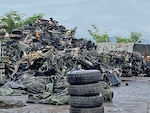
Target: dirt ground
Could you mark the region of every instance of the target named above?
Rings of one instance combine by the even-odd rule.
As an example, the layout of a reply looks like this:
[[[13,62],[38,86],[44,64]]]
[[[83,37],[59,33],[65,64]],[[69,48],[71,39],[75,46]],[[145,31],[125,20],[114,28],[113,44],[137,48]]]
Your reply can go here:
[[[114,93],[114,97],[112,102],[106,102],[102,105],[104,105],[105,113],[150,113],[150,77],[130,77],[128,78],[122,78],[123,81],[119,87],[111,87],[111,89]],[[10,109],[0,109],[0,113],[69,113],[69,105],[61,106],[46,105],[38,104],[26,104],[26,106],[25,107]],[[24,102],[26,102],[27,96],[0,96],[0,101],[1,99],[12,100],[20,100]]]

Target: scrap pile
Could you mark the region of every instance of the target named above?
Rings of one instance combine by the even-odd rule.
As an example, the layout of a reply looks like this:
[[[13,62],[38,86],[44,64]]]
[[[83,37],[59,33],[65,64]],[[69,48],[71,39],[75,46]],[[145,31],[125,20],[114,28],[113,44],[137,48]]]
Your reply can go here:
[[[107,65],[108,63],[110,67],[114,69],[117,68],[119,69],[122,75],[120,76],[126,77],[137,76],[141,76],[143,74],[145,76],[149,76],[149,74],[147,74],[147,67],[142,55],[138,52],[135,52],[137,51],[130,53],[132,52],[122,51],[111,51],[106,54],[103,54],[103,58],[105,56],[106,59],[106,55],[109,60],[106,62],[108,62]]]
[[[22,81],[25,79],[34,78],[34,77],[39,78],[46,78],[47,81],[52,82],[60,81],[64,79],[65,74],[69,71],[83,69],[87,70],[90,69],[95,69],[100,70],[104,73],[102,69],[108,69],[114,72],[113,68],[119,68],[120,72],[119,76],[127,76],[138,75],[144,72],[141,72],[143,67],[143,61],[140,55],[135,53],[131,53],[124,51],[110,51],[107,55],[103,54],[98,54],[96,51],[96,44],[91,41],[86,40],[81,38],[79,39],[75,37],[76,28],[68,30],[63,25],[59,25],[57,21],[52,18],[48,20],[40,19],[34,23],[31,23],[18,29],[14,29],[10,35],[11,41],[7,41],[7,57],[8,63],[6,63],[6,80],[10,80],[15,81],[19,80]],[[109,64],[104,64],[105,62],[109,62]]]
[[[65,74],[70,71],[84,69],[86,70],[91,69],[96,69],[100,70],[101,62],[97,54],[96,49],[96,44],[90,41],[83,39],[78,39],[75,37],[76,27],[70,30],[66,29],[63,25],[59,25],[57,21],[51,18],[48,20],[40,19],[34,23],[30,23],[30,24],[17,29],[14,29],[10,35],[11,40],[6,43],[7,47],[7,56],[6,71],[6,75],[5,84],[0,88],[0,92],[6,91],[0,95],[9,95],[13,94],[14,95],[19,92],[20,93],[25,93],[29,94],[27,102],[39,103],[50,104],[66,104],[68,101],[68,96],[67,87],[68,85],[65,78]],[[16,90],[17,89],[21,89],[20,91]],[[14,91],[15,88],[15,93]]]
[[[30,24],[19,29],[14,29],[10,35],[10,38],[14,40],[7,43],[9,62],[7,65],[7,73],[8,77],[12,78],[13,80],[20,76],[24,73],[30,73],[30,75],[37,76],[53,76],[50,78],[60,78],[64,77],[65,73],[76,68],[82,68],[86,69],[93,68],[96,66],[94,65],[99,65],[100,62],[96,61],[96,57],[94,55],[96,54],[95,49],[96,51],[96,46],[92,41],[88,41],[83,39],[79,39],[75,38],[76,27],[73,29],[69,30],[67,29],[63,26],[58,24],[59,23],[51,18],[49,19],[51,20],[45,20],[41,19],[35,23],[30,23]]]

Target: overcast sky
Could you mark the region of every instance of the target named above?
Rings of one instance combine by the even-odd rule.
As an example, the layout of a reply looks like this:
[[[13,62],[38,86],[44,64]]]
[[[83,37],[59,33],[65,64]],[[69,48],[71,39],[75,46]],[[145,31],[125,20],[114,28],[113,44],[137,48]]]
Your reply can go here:
[[[76,35],[76,36],[80,38],[83,37],[91,38],[88,34],[87,30],[90,29],[92,24],[94,24],[100,29],[100,33],[104,33],[104,31],[108,31],[106,32],[111,36],[116,36],[129,37],[130,33],[133,32],[138,32],[142,34],[142,38],[146,41],[144,42],[150,42],[150,0],[40,0],[1,0],[0,7],[0,16],[4,15],[4,13],[9,11],[12,10],[18,11],[19,13],[23,13],[29,16],[33,15],[34,13],[38,13],[43,12],[41,13],[45,14],[45,19],[49,19],[49,17],[53,17],[56,20],[61,24],[65,26],[69,29],[73,28],[76,26],[78,27]]]

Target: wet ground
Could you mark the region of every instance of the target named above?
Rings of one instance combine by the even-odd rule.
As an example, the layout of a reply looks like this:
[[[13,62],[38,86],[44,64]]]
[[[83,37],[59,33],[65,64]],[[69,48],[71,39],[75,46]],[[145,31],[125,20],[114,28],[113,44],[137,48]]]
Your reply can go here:
[[[105,113],[150,113],[150,77],[134,77],[130,78],[125,78],[121,79],[123,80],[120,86],[118,87],[111,87],[111,90],[114,91],[114,97],[112,102],[106,102],[104,103]],[[0,109],[0,113],[69,113],[69,107],[68,105],[62,106],[45,105],[39,104],[26,104],[26,106],[25,107],[10,109]],[[26,101],[27,97],[28,96],[0,96],[0,100],[4,99],[9,100],[20,100],[24,102]]]
[[[148,77],[134,77],[132,78],[124,78],[122,79],[126,81],[122,81],[121,85],[118,87],[111,87],[112,91],[114,91],[115,94],[112,102],[110,103],[104,103],[105,109],[105,113],[150,113],[150,78]]]

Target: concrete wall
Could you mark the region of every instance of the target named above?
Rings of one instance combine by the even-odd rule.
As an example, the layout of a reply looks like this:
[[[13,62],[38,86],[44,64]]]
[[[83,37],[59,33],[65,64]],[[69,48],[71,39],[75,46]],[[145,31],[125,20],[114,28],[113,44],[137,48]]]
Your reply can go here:
[[[131,43],[117,43],[107,42],[103,42],[101,43],[97,43],[97,49],[98,53],[105,52],[106,53],[113,50],[114,51],[120,51],[124,50],[129,52],[133,52],[133,45],[135,44]]]

